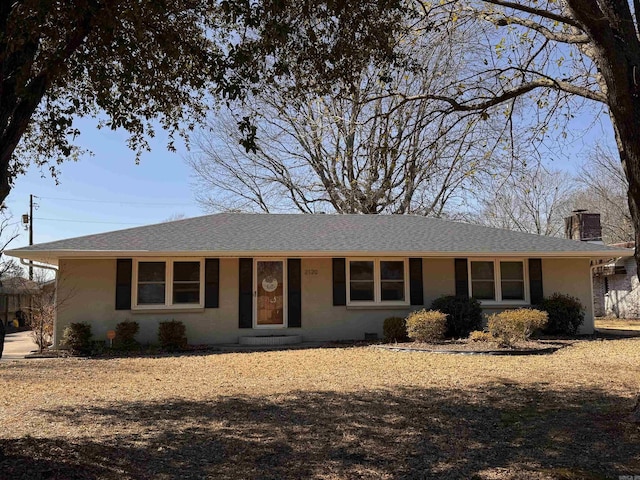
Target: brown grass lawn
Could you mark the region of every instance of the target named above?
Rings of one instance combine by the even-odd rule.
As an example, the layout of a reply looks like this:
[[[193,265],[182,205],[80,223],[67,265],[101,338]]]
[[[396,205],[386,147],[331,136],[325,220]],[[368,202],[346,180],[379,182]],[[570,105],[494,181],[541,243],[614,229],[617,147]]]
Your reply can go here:
[[[171,478],[350,479],[357,478],[596,479],[640,474],[640,427],[627,421],[635,396],[640,390],[640,339],[582,341],[548,356],[498,357],[399,352],[363,347],[148,358],[93,360],[72,359],[32,360],[0,364],[0,479],[167,479]]]
[[[595,322],[595,327],[598,329],[636,331],[640,332],[640,319],[621,319],[605,317],[597,318]]]

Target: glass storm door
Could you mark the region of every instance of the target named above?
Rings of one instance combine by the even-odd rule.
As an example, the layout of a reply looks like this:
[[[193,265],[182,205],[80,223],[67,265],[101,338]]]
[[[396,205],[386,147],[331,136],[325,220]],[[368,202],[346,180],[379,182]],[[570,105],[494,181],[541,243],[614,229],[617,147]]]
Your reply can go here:
[[[274,261],[262,261],[258,260],[256,268],[257,293],[256,324],[259,326],[282,326],[284,322],[284,265],[282,260]]]

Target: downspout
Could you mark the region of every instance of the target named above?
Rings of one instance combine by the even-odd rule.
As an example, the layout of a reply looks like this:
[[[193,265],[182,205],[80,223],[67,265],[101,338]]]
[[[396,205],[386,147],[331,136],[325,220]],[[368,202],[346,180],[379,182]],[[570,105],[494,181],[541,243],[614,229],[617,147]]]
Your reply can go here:
[[[46,265],[42,265],[31,262],[31,263],[26,261],[22,258],[20,258],[20,263],[25,266],[32,268],[34,267],[39,268],[50,270],[54,272],[55,286],[54,299],[54,303],[56,306],[54,321],[53,330],[53,339],[52,337],[53,346],[57,346],[57,305],[58,283],[58,275],[59,271],[58,268]]]

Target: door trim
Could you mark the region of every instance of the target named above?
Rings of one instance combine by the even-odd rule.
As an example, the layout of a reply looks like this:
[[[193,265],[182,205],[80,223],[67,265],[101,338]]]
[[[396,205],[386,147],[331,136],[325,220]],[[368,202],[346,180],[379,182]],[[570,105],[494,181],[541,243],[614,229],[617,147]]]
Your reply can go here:
[[[288,291],[287,266],[286,258],[278,257],[254,257],[253,272],[253,306],[252,310],[253,314],[252,324],[254,329],[282,329],[288,327]],[[283,323],[280,325],[257,325],[257,280],[258,270],[257,266],[258,262],[267,262],[265,261],[278,262],[282,263],[283,281]]]

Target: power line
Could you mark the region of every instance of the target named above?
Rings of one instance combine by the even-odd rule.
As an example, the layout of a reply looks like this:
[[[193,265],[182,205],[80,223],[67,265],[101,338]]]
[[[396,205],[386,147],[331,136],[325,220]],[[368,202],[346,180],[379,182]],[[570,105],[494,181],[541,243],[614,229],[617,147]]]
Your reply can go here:
[[[104,224],[127,225],[143,225],[140,223],[117,222],[95,221],[78,220],[70,219],[45,218],[39,217],[34,217],[34,219],[45,221],[68,222],[78,223],[99,224]]]
[[[49,197],[45,197],[39,196],[36,198],[42,199],[62,201],[66,201],[88,203],[116,204],[123,205],[129,205],[152,206],[195,206],[191,203],[161,203],[141,202],[119,201],[105,201],[101,200],[81,199],[71,198]]]

